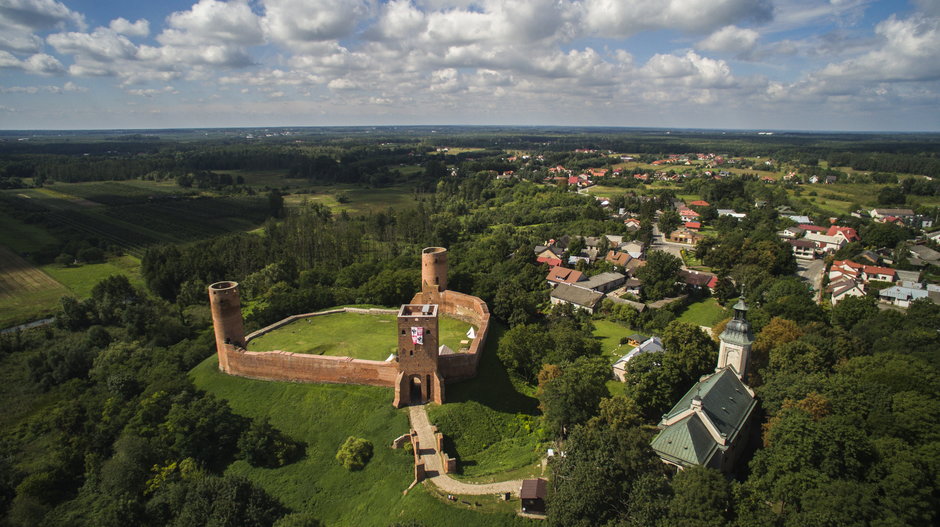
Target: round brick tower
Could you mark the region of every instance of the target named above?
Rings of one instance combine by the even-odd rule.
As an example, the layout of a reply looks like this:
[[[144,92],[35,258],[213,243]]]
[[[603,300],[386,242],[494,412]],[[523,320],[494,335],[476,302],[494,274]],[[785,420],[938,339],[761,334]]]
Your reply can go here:
[[[442,247],[429,247],[422,250],[422,292],[444,292],[447,288],[447,273],[448,269],[447,256],[447,249]]]
[[[224,281],[211,284],[208,288],[211,312],[220,364],[220,368],[225,369],[224,348],[226,344],[245,347],[245,337],[237,282]]]

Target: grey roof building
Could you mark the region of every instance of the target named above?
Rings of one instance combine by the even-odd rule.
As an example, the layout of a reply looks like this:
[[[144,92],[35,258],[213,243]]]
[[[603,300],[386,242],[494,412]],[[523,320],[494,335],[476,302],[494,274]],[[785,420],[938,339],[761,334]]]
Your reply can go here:
[[[554,289],[549,297],[552,304],[566,303],[585,310],[592,313],[599,302],[604,298],[605,294],[581,287],[563,283],[559,283]]]
[[[663,430],[652,440],[651,447],[665,463],[674,465],[680,469],[697,465],[703,465],[726,472],[730,472],[747,435],[757,403],[753,391],[743,383],[731,369],[727,368],[703,378],[684,395],[680,400],[663,418],[659,425]]]

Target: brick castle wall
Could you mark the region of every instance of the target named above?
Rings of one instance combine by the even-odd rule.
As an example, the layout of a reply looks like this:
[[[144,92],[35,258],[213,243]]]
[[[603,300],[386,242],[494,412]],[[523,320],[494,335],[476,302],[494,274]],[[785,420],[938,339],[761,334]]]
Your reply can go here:
[[[411,302],[412,304],[435,303],[439,305],[440,312],[472,324],[477,327],[476,337],[472,342],[468,352],[439,356],[439,371],[447,383],[469,379],[475,377],[484,346],[488,335],[490,315],[487,305],[480,298],[450,290],[439,293],[435,292],[422,292],[415,295]]]

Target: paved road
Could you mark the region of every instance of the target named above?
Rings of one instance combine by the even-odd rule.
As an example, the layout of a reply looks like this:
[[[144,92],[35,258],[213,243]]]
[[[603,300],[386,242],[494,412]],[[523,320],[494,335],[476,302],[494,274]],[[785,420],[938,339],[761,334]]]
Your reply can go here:
[[[436,449],[436,443],[426,411],[425,405],[409,406],[409,415],[411,427],[417,431],[421,449],[420,454],[425,464],[425,469],[428,480],[445,492],[452,494],[469,495],[480,495],[510,492],[515,495],[519,494],[522,484],[522,480],[515,480],[485,484],[470,484],[456,480],[443,472],[441,459]]]
[[[818,303],[822,296],[822,284],[825,268],[825,261],[821,259],[809,260],[797,259],[797,275],[802,279],[810,284],[816,292],[815,299]]]

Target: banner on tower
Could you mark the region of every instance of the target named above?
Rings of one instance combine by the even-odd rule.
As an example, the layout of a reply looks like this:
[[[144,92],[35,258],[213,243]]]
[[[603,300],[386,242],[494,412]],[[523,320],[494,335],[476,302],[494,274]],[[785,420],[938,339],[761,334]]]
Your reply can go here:
[[[413,344],[419,345],[423,345],[424,327],[411,327],[411,333]]]

